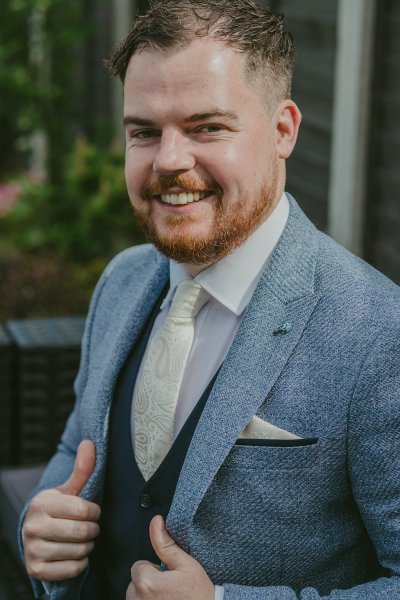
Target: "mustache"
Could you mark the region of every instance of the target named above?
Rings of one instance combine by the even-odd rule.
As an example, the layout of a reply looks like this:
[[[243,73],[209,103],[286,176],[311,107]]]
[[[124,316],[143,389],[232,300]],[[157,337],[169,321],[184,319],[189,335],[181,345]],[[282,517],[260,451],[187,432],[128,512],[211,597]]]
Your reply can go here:
[[[141,197],[145,200],[149,200],[156,196],[168,193],[170,189],[175,187],[184,189],[190,192],[200,192],[205,191],[212,192],[218,195],[222,195],[222,189],[215,181],[208,179],[202,179],[196,178],[186,175],[172,175],[168,176],[160,176],[144,185],[141,190]]]

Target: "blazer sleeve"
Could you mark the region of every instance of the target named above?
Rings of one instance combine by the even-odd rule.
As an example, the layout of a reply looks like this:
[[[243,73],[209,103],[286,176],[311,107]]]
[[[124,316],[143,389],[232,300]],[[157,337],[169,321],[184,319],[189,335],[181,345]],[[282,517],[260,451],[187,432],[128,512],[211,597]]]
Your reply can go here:
[[[361,369],[350,406],[348,425],[348,469],[355,501],[367,531],[376,551],[377,558],[388,576],[347,589],[334,589],[329,594],[321,596],[316,589],[310,587],[297,591],[285,586],[255,587],[224,584],[224,600],[371,600],[400,598],[400,332],[388,330],[372,342],[370,351]]]
[[[78,445],[83,440],[78,415],[78,407],[86,382],[90,361],[91,333],[97,305],[109,272],[109,267],[101,277],[94,292],[89,309],[82,341],[81,359],[78,374],[74,383],[74,390],[76,399],[75,406],[68,420],[55,454],[48,464],[38,484],[31,492],[20,516],[17,533],[18,537],[18,544],[21,558],[24,562],[24,554],[22,530],[26,514],[32,498],[42,491],[59,486],[68,479],[73,469]],[[43,593],[43,584],[35,579],[30,578],[36,598]]]

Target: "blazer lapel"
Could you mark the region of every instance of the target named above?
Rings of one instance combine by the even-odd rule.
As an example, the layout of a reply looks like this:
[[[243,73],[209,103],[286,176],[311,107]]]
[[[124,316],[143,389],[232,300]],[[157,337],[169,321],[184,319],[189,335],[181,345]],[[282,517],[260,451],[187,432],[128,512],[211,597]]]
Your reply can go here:
[[[146,274],[137,276],[133,262],[131,279],[129,284],[121,290],[121,295],[114,312],[119,315],[115,320],[111,320],[103,342],[97,350],[99,359],[93,361],[90,379],[84,393],[83,405],[90,415],[99,415],[95,431],[83,431],[83,435],[88,435],[96,443],[97,455],[97,462],[92,485],[95,485],[95,478],[102,473],[106,461],[105,443],[108,431],[109,416],[114,389],[118,375],[127,357],[154,305],[168,281],[169,275],[169,262],[157,253],[150,254],[146,266]],[[88,425],[93,424],[94,419],[88,419]]]
[[[192,439],[181,473],[166,525],[181,548],[188,549],[188,529],[203,497],[220,467],[243,430],[266,398],[296,345],[319,299],[314,287],[314,277],[319,234],[291,198],[291,206],[289,219],[279,242],[258,285],[230,350],[224,362]]]

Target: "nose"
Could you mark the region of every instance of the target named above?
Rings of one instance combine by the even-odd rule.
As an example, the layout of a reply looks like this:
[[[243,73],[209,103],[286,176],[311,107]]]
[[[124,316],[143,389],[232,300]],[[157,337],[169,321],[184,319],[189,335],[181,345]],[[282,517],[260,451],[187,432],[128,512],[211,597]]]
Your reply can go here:
[[[194,168],[195,164],[195,159],[191,150],[190,141],[182,132],[175,130],[164,130],[162,133],[156,155],[153,164],[153,170],[160,174],[172,174],[186,172]]]

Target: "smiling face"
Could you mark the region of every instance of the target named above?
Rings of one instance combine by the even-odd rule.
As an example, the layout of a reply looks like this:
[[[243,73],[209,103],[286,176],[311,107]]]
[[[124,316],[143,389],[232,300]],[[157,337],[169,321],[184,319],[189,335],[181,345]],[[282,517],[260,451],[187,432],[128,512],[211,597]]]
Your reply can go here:
[[[250,83],[246,74],[243,54],[209,38],[198,38],[185,47],[162,51],[147,49],[133,55],[128,66],[124,86],[124,116],[126,127],[126,179],[129,196],[137,217],[151,241],[168,257],[187,264],[210,264],[226,255],[243,242],[272,211],[283,191],[285,175],[284,163],[295,143],[300,116],[294,103],[287,100],[267,111],[265,95]]]

